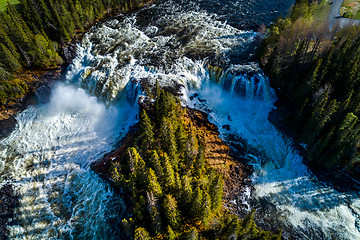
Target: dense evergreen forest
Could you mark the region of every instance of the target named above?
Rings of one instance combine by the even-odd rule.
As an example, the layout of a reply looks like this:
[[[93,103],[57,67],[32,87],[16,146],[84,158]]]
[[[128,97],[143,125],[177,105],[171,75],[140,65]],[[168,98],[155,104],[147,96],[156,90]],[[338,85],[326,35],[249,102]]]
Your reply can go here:
[[[270,78],[272,87],[276,89],[282,103],[279,112],[282,116],[287,129],[300,141],[307,145],[307,157],[314,166],[321,168],[331,168],[336,167],[351,172],[353,176],[360,177],[360,151],[359,147],[360,133],[360,124],[359,120],[360,112],[360,61],[360,28],[356,26],[339,29],[335,28],[330,31],[328,24],[317,20],[314,14],[317,8],[317,3],[306,0],[299,0],[296,4],[291,15],[287,18],[278,20],[268,32],[259,53],[260,63]]]
[[[121,188],[131,195],[132,203],[132,216],[122,221],[122,225],[129,237],[133,236],[137,239],[262,239],[281,239],[281,233],[273,234],[257,227],[253,219],[254,212],[252,212],[243,220],[225,208],[223,202],[224,180],[221,173],[210,165],[205,158],[202,134],[185,117],[185,111],[174,96],[157,88],[154,95],[155,103],[146,103],[147,107],[142,109],[139,127],[132,147],[129,147],[120,159],[116,159],[111,170],[112,179],[117,187]]]
[[[142,6],[145,1],[131,0],[39,0],[21,0],[19,4],[14,5],[8,3],[5,11],[0,11],[0,106],[8,102],[13,101],[22,96],[28,91],[28,86],[27,79],[20,77],[20,73],[28,69],[45,69],[61,65],[63,63],[61,46],[69,44],[71,40],[75,38],[77,33],[87,29],[98,20],[114,11],[123,12]]]

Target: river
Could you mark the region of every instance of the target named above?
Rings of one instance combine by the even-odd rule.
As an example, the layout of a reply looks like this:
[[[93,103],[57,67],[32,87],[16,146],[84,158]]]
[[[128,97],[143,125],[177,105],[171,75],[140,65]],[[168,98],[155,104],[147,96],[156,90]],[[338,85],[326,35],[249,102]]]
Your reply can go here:
[[[17,116],[17,127],[11,135],[0,142],[0,177],[2,184],[11,183],[20,195],[20,204],[8,226],[11,239],[118,239],[121,235],[115,227],[123,217],[124,207],[122,198],[113,192],[109,185],[90,169],[90,164],[113,149],[118,141],[137,120],[138,102],[142,97],[140,81],[145,80],[153,84],[157,81],[164,86],[170,86],[176,83],[181,84],[183,104],[209,113],[209,119],[219,127],[223,139],[228,141],[230,134],[247,143],[248,149],[244,156],[255,170],[251,177],[255,187],[246,191],[238,200],[239,209],[245,213],[251,208],[257,208],[257,221],[263,226],[283,229],[283,237],[293,239],[360,239],[360,199],[358,193],[341,193],[316,178],[302,162],[301,156],[291,147],[291,141],[275,128],[268,120],[268,114],[274,107],[276,96],[254,58],[256,42],[259,36],[256,30],[260,24],[269,24],[281,15],[285,15],[293,1],[243,0],[223,0],[174,1],[170,0],[150,7],[128,16],[119,16],[90,29],[78,47],[77,55],[66,74],[65,79],[51,86],[51,96],[38,95],[41,103],[30,107]],[[223,71],[216,71],[213,65],[222,67]],[[229,125],[228,131],[222,125]]]

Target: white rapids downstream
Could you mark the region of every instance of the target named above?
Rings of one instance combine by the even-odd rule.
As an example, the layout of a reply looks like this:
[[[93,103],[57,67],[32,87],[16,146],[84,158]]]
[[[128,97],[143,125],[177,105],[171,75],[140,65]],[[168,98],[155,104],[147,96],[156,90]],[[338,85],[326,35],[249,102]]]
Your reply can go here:
[[[264,226],[282,228],[284,238],[307,239],[360,239],[360,199],[357,193],[341,193],[317,179],[302,162],[301,156],[291,147],[291,142],[268,121],[268,114],[273,108],[276,97],[268,82],[256,63],[250,62],[234,63],[231,59],[251,48],[258,34],[252,31],[242,31],[218,20],[216,15],[200,11],[179,11],[168,6],[163,15],[155,16],[145,24],[137,21],[142,15],[151,12],[151,8],[128,17],[119,17],[92,28],[84,37],[78,48],[77,56],[66,74],[66,81],[53,86],[49,102],[30,107],[17,116],[18,125],[11,135],[0,142],[0,177],[2,184],[11,183],[20,195],[20,205],[9,225],[10,239],[114,239],[119,236],[113,231],[121,218],[124,207],[122,199],[114,194],[108,184],[90,169],[90,164],[113,149],[116,142],[127,133],[128,128],[137,121],[138,102],[142,93],[139,83],[145,80],[153,84],[157,81],[165,87],[177,83],[181,85],[183,104],[208,112],[210,121],[217,125],[224,140],[230,133],[245,140],[252,149],[257,149],[244,154],[255,170],[251,178],[255,187],[251,195],[249,187],[239,199],[239,206],[244,205],[242,211],[246,212],[255,207],[257,211],[257,220]],[[224,69],[217,71],[211,65],[220,65]],[[230,130],[223,129],[222,125],[230,125]],[[153,8],[161,9],[161,5]]]

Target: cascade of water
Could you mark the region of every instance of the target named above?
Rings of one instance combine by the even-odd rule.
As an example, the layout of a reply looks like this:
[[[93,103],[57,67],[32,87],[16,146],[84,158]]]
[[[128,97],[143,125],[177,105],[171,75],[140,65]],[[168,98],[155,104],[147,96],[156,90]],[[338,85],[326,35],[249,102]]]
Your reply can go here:
[[[137,99],[141,92],[140,83],[143,79],[153,83],[158,80],[164,86],[177,82],[189,88],[198,87],[206,73],[203,60],[195,61],[185,55],[197,49],[208,49],[209,45],[220,58],[222,53],[245,41],[241,36],[242,32],[216,21],[205,13],[194,13],[175,15],[166,20],[170,23],[165,26],[153,27],[149,26],[141,31],[136,27],[134,18],[109,21],[86,34],[78,48],[77,56],[66,76],[67,83],[54,86],[49,100],[37,106],[30,107],[17,116],[18,124],[15,131],[7,138],[0,142],[0,170],[2,183],[12,182],[20,196],[20,204],[9,227],[10,237],[18,239],[110,239],[117,238],[112,226],[119,220],[123,210],[122,199],[114,194],[108,185],[89,169],[91,163],[112,149],[112,143],[127,133],[128,127],[136,122],[137,110]],[[174,49],[167,47],[180,41],[172,29],[186,26],[190,28],[198,24],[204,27],[189,34],[190,41]],[[236,34],[230,39],[221,37]],[[159,29],[168,33],[157,34]]]
[[[263,153],[262,157],[251,155],[248,162],[254,167],[254,172],[251,177],[255,188],[253,195],[252,207],[258,208],[258,220],[269,227],[278,227],[283,229],[283,234],[286,238],[325,239],[356,239],[360,237],[360,229],[357,219],[360,213],[360,201],[357,193],[341,193],[321,182],[309,172],[298,153],[291,146],[291,142],[268,121],[268,114],[274,107],[275,96],[266,79],[262,74],[260,70],[255,74],[251,72],[247,74],[235,74],[232,70],[228,69],[221,75],[219,83],[205,80],[199,89],[192,89],[187,94],[192,95],[196,92],[199,97],[192,100],[189,104],[194,107],[207,111],[212,122],[216,123],[224,139],[229,133],[237,135],[246,140],[249,145]],[[239,205],[244,206],[244,211],[249,209],[244,203],[247,193],[239,197]],[[230,126],[230,131],[220,127],[224,125]],[[213,72],[209,70],[209,76],[214,76]],[[205,103],[202,99],[206,99]]]
[[[217,22],[213,18],[203,14],[191,12],[160,17],[158,22],[145,26],[137,26],[134,19],[124,21],[114,20],[99,28],[101,33],[109,38],[122,32],[122,41],[127,42],[125,47],[118,43],[109,50],[111,40],[95,39],[103,43],[93,46],[85,41],[88,53],[93,55],[93,62],[86,65],[86,58],[80,59],[85,69],[73,74],[80,75],[80,81],[85,89],[92,89],[91,85],[101,85],[102,93],[91,92],[103,99],[117,99],[125,87],[136,88],[133,84],[145,79],[153,83],[157,80],[161,85],[171,85],[176,82],[182,85],[184,103],[207,111],[212,121],[217,124],[224,137],[229,133],[220,126],[230,125],[230,133],[237,135],[246,140],[251,147],[258,149],[261,155],[249,155],[249,160],[255,169],[252,179],[255,186],[254,199],[259,209],[260,220],[265,224],[273,222],[274,216],[279,220],[272,226],[284,228],[285,236],[292,234],[300,238],[332,238],[341,237],[351,239],[359,235],[356,225],[357,208],[359,204],[354,195],[340,193],[318,181],[308,170],[301,158],[292,148],[290,143],[267,119],[269,112],[274,108],[273,104],[276,98],[274,92],[270,87],[267,79],[255,63],[231,65],[224,69],[208,64],[216,62],[220,64],[228,61],[227,56],[233,49],[238,49],[243,45],[254,40],[254,33],[242,32]],[[117,59],[120,63],[115,67],[102,69],[98,67],[105,58]],[[111,84],[109,79],[117,74],[122,77],[121,85]],[[244,202],[247,198],[246,194],[238,199],[247,211],[249,208]],[[194,60],[195,55],[203,56],[203,60]],[[197,92],[199,97],[189,98]],[[126,50],[127,56],[121,53]],[[93,35],[98,35],[94,29]],[[335,220],[340,217],[342,221]],[[185,33],[186,39],[182,38]]]
[[[103,238],[110,239],[114,236],[113,229],[108,221],[112,219],[118,219],[123,209],[122,199],[114,195],[109,186],[88,168],[90,164],[112,148],[111,143],[118,137],[119,131],[123,137],[129,125],[133,124],[137,111],[134,107],[126,103],[120,106],[107,109],[93,97],[89,96],[84,90],[63,84],[58,84],[53,90],[49,103],[29,108],[17,116],[18,125],[14,132],[7,138],[0,142],[0,172],[2,183],[11,181],[20,195],[20,206],[16,210],[16,215],[9,227],[10,237],[18,239],[96,239]]]

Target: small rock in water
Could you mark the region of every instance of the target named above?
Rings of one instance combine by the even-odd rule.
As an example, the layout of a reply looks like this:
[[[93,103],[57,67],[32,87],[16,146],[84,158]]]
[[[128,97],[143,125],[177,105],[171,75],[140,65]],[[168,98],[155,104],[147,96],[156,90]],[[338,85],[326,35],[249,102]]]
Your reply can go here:
[[[232,119],[230,115],[228,113],[227,118],[229,121],[232,121]]]
[[[222,128],[226,130],[230,131],[230,125],[223,125]]]
[[[192,100],[200,95],[197,94],[199,93],[196,93],[189,97],[190,99],[191,100]]]

